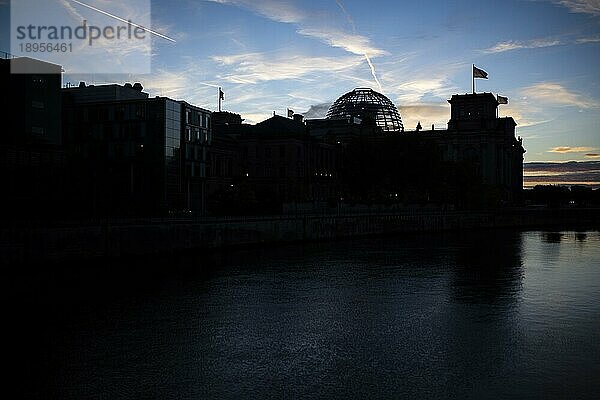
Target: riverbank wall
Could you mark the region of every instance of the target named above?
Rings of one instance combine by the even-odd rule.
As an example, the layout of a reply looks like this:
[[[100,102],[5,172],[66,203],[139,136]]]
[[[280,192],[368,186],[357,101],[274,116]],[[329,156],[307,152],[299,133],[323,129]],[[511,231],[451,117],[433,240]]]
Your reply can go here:
[[[68,222],[49,224],[45,226],[20,226],[0,228],[0,264],[5,265],[110,257],[137,256],[174,253],[190,250],[210,250],[235,246],[290,242],[329,240],[353,237],[419,232],[504,228],[527,229],[600,229],[600,209],[580,208],[558,209],[536,209],[524,208],[478,212],[456,211],[439,211],[400,213],[370,213],[347,215],[295,215],[287,216],[184,219],[110,220],[83,223]]]

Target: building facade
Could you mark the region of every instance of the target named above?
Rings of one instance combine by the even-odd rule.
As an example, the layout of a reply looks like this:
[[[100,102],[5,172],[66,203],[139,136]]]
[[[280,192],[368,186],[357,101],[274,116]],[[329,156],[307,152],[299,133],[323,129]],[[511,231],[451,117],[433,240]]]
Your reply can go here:
[[[3,187],[2,205],[0,213],[8,218],[36,218],[56,215],[61,207],[65,168],[65,153],[62,145],[60,88],[62,83],[62,70],[61,66],[27,58],[0,59],[0,117],[4,124],[0,138],[0,177]],[[21,73],[11,73],[11,67],[14,63]]]
[[[509,201],[517,199],[523,187],[523,155],[525,151],[521,137],[515,137],[516,123],[512,117],[498,117],[498,108],[499,104],[495,96],[490,93],[478,93],[474,94],[454,95],[448,101],[451,105],[451,117],[449,121],[447,130],[422,131],[423,136],[435,140],[440,147],[444,160],[470,162],[475,166],[483,184],[497,188],[502,191],[502,198]]]
[[[523,155],[525,151],[523,147],[522,139],[515,136],[516,123],[512,117],[498,118],[497,113],[499,103],[494,95],[490,93],[455,95],[449,100],[451,107],[451,116],[446,130],[419,130],[405,133],[401,122],[393,124],[372,123],[384,118],[364,119],[364,110],[370,110],[371,114],[383,114],[396,115],[388,108],[395,107],[391,102],[381,100],[381,94],[363,89],[356,89],[337,100],[326,118],[306,121],[311,135],[333,143],[341,144],[339,158],[347,163],[353,161],[343,156],[345,145],[361,137],[375,147],[385,145],[385,139],[393,136],[408,137],[438,146],[444,162],[468,164],[469,168],[474,169],[473,185],[480,184],[485,185],[481,189],[495,191],[497,197],[506,202],[518,200],[523,186]],[[375,98],[369,108],[363,102],[370,101],[371,97]],[[398,128],[385,130],[389,125]],[[400,121],[399,115],[396,119]]]
[[[211,113],[207,110],[182,102],[163,97],[149,98],[140,85],[120,85],[87,86],[81,83],[79,87],[62,89],[64,138],[74,185],[73,196],[81,196],[82,210],[93,210],[93,214],[128,215],[144,214],[163,215],[193,211],[200,214],[204,211],[205,198],[204,189],[206,173],[206,150],[211,140]]]
[[[284,204],[324,201],[336,197],[336,185],[337,169],[335,145],[311,135],[301,115],[290,118],[275,115],[255,125],[243,124],[241,117],[228,113],[214,113],[214,141],[210,151],[210,157],[213,168],[209,182],[214,182],[208,196],[227,191],[242,203],[255,203],[251,208],[259,212],[280,212]]]

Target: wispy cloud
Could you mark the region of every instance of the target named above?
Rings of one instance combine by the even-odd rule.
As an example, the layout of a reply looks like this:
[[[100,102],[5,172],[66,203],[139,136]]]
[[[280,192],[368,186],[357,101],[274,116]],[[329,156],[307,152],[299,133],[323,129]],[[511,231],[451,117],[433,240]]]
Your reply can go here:
[[[426,77],[402,81],[397,81],[393,87],[393,91],[397,94],[398,102],[401,104],[418,104],[422,102],[423,98],[429,95],[434,97],[445,98],[455,89],[447,76],[438,76]]]
[[[571,91],[559,83],[553,82],[543,82],[527,87],[522,90],[523,94],[528,97],[544,103],[562,106],[575,106],[584,109],[596,108],[600,107],[600,102],[594,99],[591,99]]]
[[[546,162],[538,162],[524,163],[523,167],[524,171],[524,186],[531,187],[542,184],[583,185],[588,185],[592,187],[596,187],[600,186],[600,161],[583,161]]]
[[[423,127],[434,125],[441,129],[446,127],[450,114],[450,110],[449,105],[441,103],[422,103],[420,104],[407,105],[398,107],[404,126],[408,129],[413,129],[419,121]],[[304,114],[306,118],[324,118],[332,103],[313,104]]]
[[[379,90],[383,92],[383,88],[379,79],[378,78],[375,66],[371,59],[371,56],[365,51],[364,56],[370,68],[371,73],[373,78],[378,86]],[[356,26],[352,17],[343,4],[341,0],[335,0],[338,6],[346,17],[348,22],[352,28],[353,32],[356,33]]]
[[[332,104],[333,103],[323,103],[319,104],[311,105],[309,109],[303,113],[305,117],[305,118],[309,119],[314,118],[324,118]]]
[[[403,105],[398,107],[405,127],[409,129],[415,128],[419,121],[425,129],[431,125],[435,125],[439,128],[445,128],[450,117],[450,108],[448,104],[440,103],[420,103],[422,104]]]
[[[381,49],[374,47],[367,37],[342,31],[329,27],[299,28],[298,33],[302,35],[317,38],[323,42],[333,47],[340,48],[348,52],[359,55],[367,54],[373,57],[384,55],[389,53]]]
[[[488,54],[495,53],[500,53],[514,50],[523,49],[545,48],[546,47],[556,46],[562,44],[561,40],[551,39],[534,39],[536,40],[524,41],[508,41],[500,42],[493,46],[487,49],[483,50],[483,52]]]
[[[298,27],[297,32],[302,35],[315,38],[333,47],[341,48],[353,54],[362,55],[366,53],[373,57],[386,54],[387,52],[372,45],[368,37],[338,29],[331,26],[331,21],[318,16],[317,14],[295,6],[288,1],[280,0],[208,0],[217,3],[234,5],[245,8],[274,21],[278,22],[294,24]]]
[[[290,79],[298,79],[308,74],[317,72],[324,73],[331,73],[347,71],[363,63],[362,58],[357,56],[337,57],[312,57],[301,55],[278,54],[267,57],[264,53],[247,53],[235,55],[213,56],[212,60],[224,67],[231,67],[231,72],[223,73],[220,77],[228,82],[237,83],[255,83],[263,81],[270,81]]]
[[[579,38],[576,41],[576,43],[580,44],[593,43],[599,43],[600,41],[600,35],[596,36],[595,36]]]
[[[152,75],[148,76],[144,84],[146,90],[150,91],[154,94],[162,96],[178,98],[186,95],[190,84],[190,79],[189,75],[175,72],[171,72],[163,69],[157,69]]]
[[[579,147],[559,146],[560,147],[555,147],[549,150],[548,151],[548,152],[555,153],[583,153],[592,151],[597,150],[591,147],[583,147],[585,146]]]
[[[600,154],[598,153],[588,153],[583,157],[593,159],[600,158]]]
[[[568,8],[571,12],[578,13],[582,13],[594,15],[600,15],[600,0],[553,0],[553,3],[561,5]]]
[[[208,0],[216,3],[229,4],[248,9],[273,21],[292,24],[297,27],[297,33],[304,36],[314,38],[332,47],[342,49],[352,54],[359,55],[365,58],[377,84],[380,85],[374,72],[374,68],[371,58],[388,54],[386,51],[373,45],[368,37],[336,28],[332,25],[330,19],[324,18],[316,12],[310,12],[303,8],[297,7],[289,1],[277,0]]]
[[[449,61],[433,64],[423,64],[419,59],[420,55],[415,53],[402,57],[397,57],[380,65],[382,82],[386,84],[387,94],[398,106],[417,105],[439,101],[445,101],[454,92],[459,89],[451,78],[458,72],[467,68],[465,64]]]
[[[491,54],[502,53],[515,50],[526,49],[544,48],[562,45],[575,45],[600,42],[600,36],[596,35],[597,36],[589,36],[577,38],[564,38],[560,40],[555,38],[546,38],[529,40],[523,41],[511,40],[499,42],[491,47],[480,51],[486,54]]]
[[[518,99],[511,100],[511,105],[504,105],[499,108],[499,116],[508,116],[512,117],[520,128],[532,127],[538,125],[553,121],[543,114],[543,110],[538,107],[532,106],[529,102]],[[523,137],[529,139],[540,138],[539,134],[532,135],[524,134]]]
[[[145,39],[139,40],[128,38],[123,38],[119,40],[109,39],[104,35],[94,40],[92,47],[86,40],[77,40],[72,43],[73,51],[68,54],[60,55],[60,60],[54,60],[62,65],[68,73],[98,73],[107,72],[120,73],[133,70],[139,73],[148,72],[151,67],[152,45],[151,35],[147,35]],[[43,11],[51,15],[56,12],[58,20],[53,24],[69,26],[87,21],[89,25],[98,24],[102,21],[115,20],[124,24],[133,21],[131,25],[146,27],[147,31],[157,35],[167,37],[154,30],[150,31],[151,19],[147,9],[134,2],[112,2],[96,0],[87,0],[83,2],[76,0],[58,0],[45,3]],[[49,54],[49,61],[53,61]]]
[[[258,14],[275,21],[287,23],[299,23],[308,18],[309,14],[303,10],[294,6],[289,2],[277,0],[207,0],[216,3],[233,5],[249,9]]]

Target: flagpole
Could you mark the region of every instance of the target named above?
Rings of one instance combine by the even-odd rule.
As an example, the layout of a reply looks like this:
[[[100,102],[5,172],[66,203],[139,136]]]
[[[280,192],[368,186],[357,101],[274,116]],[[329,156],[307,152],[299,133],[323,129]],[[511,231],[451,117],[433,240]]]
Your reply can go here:
[[[219,87],[218,90],[218,111],[221,112],[221,87]]]
[[[474,81],[475,83],[474,72],[474,64],[472,64],[472,93],[475,94],[475,85]]]

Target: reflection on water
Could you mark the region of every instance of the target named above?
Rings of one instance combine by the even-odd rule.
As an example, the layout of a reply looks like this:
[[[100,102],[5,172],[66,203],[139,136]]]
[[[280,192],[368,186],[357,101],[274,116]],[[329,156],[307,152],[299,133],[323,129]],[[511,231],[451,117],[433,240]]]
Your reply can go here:
[[[496,232],[404,236],[287,246],[272,249],[227,251],[209,257],[185,256],[148,260],[138,268],[132,263],[64,266],[52,273],[36,273],[37,279],[16,279],[11,292],[14,324],[15,362],[20,390],[30,398],[98,399],[103,398],[360,398],[594,398],[600,387],[600,335],[600,234],[596,232]]]
[[[460,238],[460,245],[456,246],[455,273],[455,279],[453,285],[453,294],[458,301],[495,303],[514,303],[518,298],[523,276],[522,265],[521,233],[508,233],[504,232],[496,233],[487,233],[484,237],[471,235],[466,235]]]
[[[587,238],[587,234],[583,232],[576,232],[575,235],[576,240],[581,242],[585,242]]]

